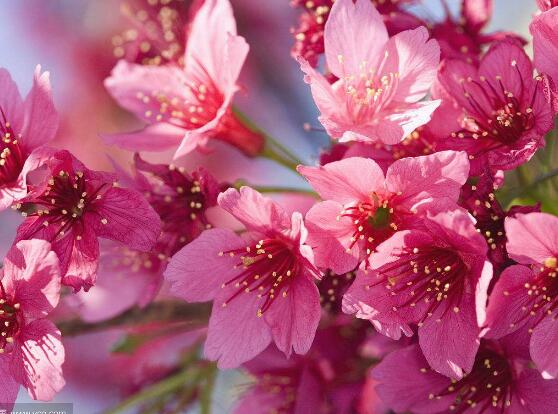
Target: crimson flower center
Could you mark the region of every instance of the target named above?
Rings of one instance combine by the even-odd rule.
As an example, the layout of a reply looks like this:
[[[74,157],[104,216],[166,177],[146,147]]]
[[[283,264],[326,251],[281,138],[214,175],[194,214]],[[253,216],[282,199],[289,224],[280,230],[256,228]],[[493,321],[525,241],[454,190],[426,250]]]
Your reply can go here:
[[[514,60],[511,65],[517,70],[521,80],[521,89],[520,96],[516,96],[505,88],[499,75],[493,80],[481,76],[479,81],[470,78],[462,80],[462,89],[470,105],[470,111],[465,120],[466,127],[457,133],[452,133],[453,137],[478,140],[484,140],[490,149],[513,144],[527,131],[533,128],[535,124],[535,119],[533,108],[537,92],[536,87],[531,96],[527,96],[527,90],[521,73]],[[525,101],[530,101],[529,106],[525,107]]]
[[[384,265],[377,270],[382,279],[374,284],[376,285],[386,283],[385,288],[389,291],[391,296],[399,298],[399,307],[417,307],[424,310],[423,314],[418,323],[420,327],[425,319],[432,316],[439,306],[443,306],[443,314],[451,309],[456,313],[460,311],[459,305],[463,292],[467,267],[458,254],[450,249],[428,246],[404,251],[398,260]],[[394,306],[392,310],[397,311],[398,308]]]
[[[243,249],[238,249],[219,253],[222,255],[227,254],[232,257],[238,257],[239,261],[234,267],[239,270],[238,275],[223,283],[222,288],[233,287],[237,290],[222,304],[225,306],[242,293],[251,294],[257,294],[263,301],[257,312],[258,316],[262,316],[278,297],[287,297],[293,280],[297,275],[299,270],[297,259],[292,250],[284,241],[277,239],[264,239]]]
[[[21,137],[21,135],[15,133],[10,123],[6,118],[5,114],[2,108],[0,106],[0,113],[2,118],[0,120],[0,133],[1,137],[0,142],[0,188],[15,182],[18,178],[22,170],[25,159],[22,149],[18,141]]]
[[[476,357],[472,372],[466,375],[459,381],[454,380],[450,386],[436,395],[432,394],[428,397],[432,399],[451,395],[455,395],[455,402],[449,407],[452,412],[459,413],[468,412],[468,409],[476,408],[476,412],[482,413],[493,408],[499,407],[503,410],[511,405],[511,397],[513,377],[513,371],[508,361],[505,357],[494,351],[485,347],[481,347]]]
[[[8,298],[0,281],[0,354],[9,352],[11,343],[12,344],[20,329],[19,317],[20,309],[20,303],[13,303]]]

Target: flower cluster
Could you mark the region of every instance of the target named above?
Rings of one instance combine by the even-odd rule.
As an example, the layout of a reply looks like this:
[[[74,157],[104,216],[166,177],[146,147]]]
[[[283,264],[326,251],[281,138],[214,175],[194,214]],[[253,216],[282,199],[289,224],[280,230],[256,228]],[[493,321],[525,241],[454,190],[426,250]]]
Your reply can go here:
[[[90,169],[56,139],[59,122],[47,73],[37,66],[29,94],[23,99],[7,70],[0,69],[0,210],[15,210],[22,218],[0,271],[0,409],[11,410],[22,385],[33,399],[50,400],[70,381],[87,371],[88,386],[118,386],[126,399],[111,412],[137,407],[139,413],[182,412],[198,404],[208,413],[219,370],[239,369],[247,385],[229,406],[234,413],[533,413],[558,411],[558,190],[553,165],[558,107],[558,3],[538,0],[529,40],[511,32],[485,32],[492,15],[493,1],[462,0],[459,17],[443,2],[445,17],[440,21],[415,12],[420,0],[291,0],[291,7],[300,13],[292,50],[302,91],[313,99],[321,127],[309,127],[329,137],[317,162],[305,161],[243,114],[237,105],[240,90],[258,105],[258,82],[240,76],[244,65],[252,75],[266,63],[250,61],[251,35],[240,36],[230,0],[179,1],[135,0],[122,8],[130,28],[112,38],[117,61],[103,79],[113,103],[132,114],[130,132],[99,132],[103,143],[128,151],[127,159],[114,152],[107,160],[114,172]],[[256,183],[288,179],[257,160],[264,157],[298,176],[300,188]],[[83,348],[104,348],[111,344],[103,360],[82,361]],[[88,332],[87,345],[72,337]],[[524,50],[528,41],[533,43],[533,59]],[[247,21],[253,10],[237,10]],[[238,159],[241,172],[231,172]]]

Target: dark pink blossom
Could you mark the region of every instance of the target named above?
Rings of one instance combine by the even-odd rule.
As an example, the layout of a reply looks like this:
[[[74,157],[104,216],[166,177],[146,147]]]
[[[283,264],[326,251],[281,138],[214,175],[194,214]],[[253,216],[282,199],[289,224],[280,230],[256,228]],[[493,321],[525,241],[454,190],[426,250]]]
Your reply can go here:
[[[509,38],[525,43],[517,34],[505,32],[496,32],[487,34],[483,33],[484,30],[489,23],[493,13],[493,0],[462,0],[459,20],[453,17],[445,0],[443,0],[443,4],[446,16],[444,21],[436,23],[431,26],[431,35],[439,42],[443,59],[459,59],[467,62],[477,64],[482,51],[483,47],[491,44],[492,42]]]
[[[487,248],[482,236],[477,232],[473,220],[462,209],[449,212],[443,212],[424,220],[422,230],[400,231],[378,247],[377,251],[371,258],[370,271],[364,270],[359,272],[355,281],[343,298],[343,310],[360,318],[370,320],[379,332],[398,340],[403,332],[407,337],[413,334],[412,324],[417,324],[420,346],[431,367],[444,375],[458,379],[471,371],[478,347],[480,330],[477,319],[484,319],[488,286],[492,277],[492,267],[486,257]]]
[[[546,11],[558,6],[558,0],[536,0],[538,6],[541,11]]]
[[[206,149],[210,139],[219,139],[235,146],[249,156],[255,156],[262,151],[264,143],[262,136],[243,125],[232,111],[232,98],[238,90],[237,80],[249,49],[243,37],[237,35],[236,24],[229,0],[206,0],[195,16],[188,35],[183,67],[172,63],[159,66],[145,66],[121,60],[113,70],[111,76],[105,80],[105,86],[118,103],[148,124],[142,131],[104,136],[105,141],[129,150],[146,151],[160,151],[172,149],[176,159],[196,149]]]
[[[66,150],[55,153],[46,163],[49,175],[44,183],[38,186],[25,198],[20,201],[16,207],[26,219],[18,229],[17,241],[35,238],[43,239],[52,243],[52,249],[60,259],[63,284],[70,286],[77,290],[82,288],[86,290],[94,284],[99,258],[99,246],[98,237],[107,238],[121,243],[132,249],[148,251],[153,247],[160,233],[160,219],[140,193],[134,190],[119,188],[115,174],[94,171],[87,168]]]
[[[512,414],[553,412],[558,403],[558,380],[544,380],[537,371],[530,367],[523,340],[515,337],[507,337],[500,341],[482,341],[470,374],[457,381],[450,379],[431,370],[418,345],[413,345],[389,354],[373,371],[373,376],[380,383],[375,389],[387,405],[397,412],[429,413],[508,413]]]
[[[49,154],[41,148],[52,140],[58,128],[58,116],[53,104],[48,71],[41,73],[41,66],[36,66],[32,89],[23,101],[17,87],[7,70],[0,69],[0,142],[0,211],[8,207],[18,200],[26,196],[27,192],[27,176],[29,172],[37,168]]]
[[[344,142],[349,141],[382,142],[386,144],[397,144],[418,127],[427,123],[440,102],[423,100],[435,79],[439,58],[439,48],[436,41],[430,40],[427,29],[423,27],[402,32],[390,38],[381,16],[368,0],[337,0],[333,6],[325,27],[325,54],[328,68],[338,80],[332,85],[302,57],[298,59],[305,74],[305,80],[310,86],[314,100],[321,113],[319,120],[332,138]]]
[[[558,374],[558,357],[554,351],[558,338],[557,314],[558,296],[557,270],[558,266],[558,218],[545,213],[531,213],[507,218],[505,224],[508,239],[507,248],[510,257],[521,264],[509,267],[503,272],[490,295],[485,324],[487,328],[486,337],[498,338],[525,326],[531,334],[530,347],[531,357],[545,378],[556,378]]]
[[[33,399],[50,401],[65,384],[62,374],[62,364],[64,360],[64,350],[58,328],[45,317],[58,305],[60,290],[60,274],[59,261],[47,242],[39,240],[20,241],[12,247],[5,259],[3,268],[0,273],[0,408],[10,411],[18,393],[19,385],[25,386]]]
[[[319,167],[311,167],[299,166],[298,170],[325,201],[317,203],[306,215],[309,234],[308,243],[314,248],[316,263],[319,267],[331,269],[339,275],[354,270],[364,260],[371,255],[379,244],[389,238],[397,231],[415,226],[429,206],[455,206],[460,189],[467,179],[469,167],[465,152],[445,151],[426,156],[402,159],[394,162],[387,170],[385,176],[379,165],[372,160],[358,157],[348,158]]]
[[[223,228],[207,230],[198,238],[186,246],[173,257],[165,273],[165,278],[172,283],[171,292],[183,299],[192,302],[214,301],[205,348],[205,356],[212,360],[219,360],[218,365],[223,368],[235,367],[259,354],[273,341],[288,356],[293,352],[303,354],[309,350],[320,318],[319,293],[313,279],[321,276],[313,263],[313,254],[311,248],[305,244],[306,232],[301,214],[296,212],[290,217],[275,203],[249,187],[241,187],[240,192],[231,188],[218,197],[219,205],[247,227],[246,237],[241,237],[230,230]]]
[[[488,168],[493,171],[500,170],[510,170],[526,162],[532,157],[536,150],[544,145],[544,136],[553,127],[553,115],[544,91],[543,78],[539,76],[533,79],[533,67],[530,60],[521,47],[511,42],[500,42],[493,45],[481,59],[478,70],[475,66],[459,60],[447,60],[442,63],[438,76],[439,84],[446,94],[451,97],[462,112],[455,125],[455,131],[445,144],[446,148],[467,151],[471,162],[471,175],[478,175]]]

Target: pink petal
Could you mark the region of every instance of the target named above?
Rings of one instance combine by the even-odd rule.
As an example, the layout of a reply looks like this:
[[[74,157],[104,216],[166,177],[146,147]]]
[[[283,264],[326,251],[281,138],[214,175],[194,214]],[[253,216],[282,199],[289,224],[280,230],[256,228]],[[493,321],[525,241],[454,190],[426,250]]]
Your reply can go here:
[[[480,341],[479,336],[480,331],[477,322],[474,297],[466,294],[458,305],[459,311],[455,313],[454,309],[439,306],[432,316],[426,319],[423,326],[419,327],[419,344],[430,366],[436,371],[451,378],[460,379],[472,369]]]
[[[493,8],[493,0],[464,0],[462,8],[463,8],[462,13],[465,18],[466,25],[473,31],[479,31],[488,23],[492,16]]]
[[[321,311],[319,293],[315,283],[304,275],[298,275],[297,280],[293,282],[288,292],[286,297],[281,297],[275,300],[273,304],[264,314],[264,318],[271,329],[274,341],[278,348],[289,357],[293,351],[298,354],[304,354],[308,352],[313,342],[316,330],[320,321]]]
[[[530,27],[530,31],[533,36],[534,62],[536,67],[540,72],[548,74],[553,79],[555,83],[558,82],[558,69],[556,64],[556,60],[558,56],[558,8],[555,7],[534,17]]]
[[[466,152],[444,151],[430,155],[403,159],[395,161],[388,169],[386,176],[386,186],[393,193],[401,192],[402,194],[399,202],[411,209],[430,201],[447,199],[451,201],[457,201],[461,187],[468,178],[469,164]]]
[[[64,347],[62,345],[60,333],[52,322],[46,319],[42,319],[29,323],[21,333],[22,337],[19,339],[22,343],[21,354],[22,361],[25,372],[25,381],[24,385],[28,390],[30,396],[34,399],[45,401],[49,401],[62,389],[65,384],[62,373],[62,367],[65,357]]]
[[[52,94],[49,77],[49,72],[45,72],[41,74],[41,68],[39,64],[35,70],[33,85],[31,90],[27,96],[24,103],[25,112],[24,125],[21,132],[23,136],[22,143],[27,151],[31,151],[41,146],[49,143],[54,137],[57,131],[59,123],[58,115],[53,102]]]
[[[158,152],[167,150],[176,147],[180,144],[184,137],[186,130],[182,128],[163,122],[149,125],[142,129],[137,131],[127,133],[105,134],[101,134],[101,139],[108,145],[114,145],[120,148],[131,151],[141,151]]]
[[[384,184],[384,175],[380,166],[374,160],[358,157],[344,159],[327,164],[324,166],[314,167],[298,166],[297,171],[305,177],[320,196],[323,199],[336,201],[340,203],[348,203],[361,200],[367,200],[371,192],[381,190]]]
[[[203,302],[212,300],[221,289],[221,285],[239,272],[234,267],[238,262],[238,258],[232,257],[225,253],[220,256],[219,253],[241,248],[247,244],[233,232],[227,229],[211,229],[205,231],[196,239],[183,248],[173,256],[164,274],[166,280],[172,284],[171,293],[189,302]]]
[[[104,193],[94,214],[86,214],[85,219],[86,226],[92,226],[95,230],[97,236],[106,238],[120,242],[132,249],[143,251],[150,251],[159,237],[161,230],[161,225],[159,216],[140,193],[134,190],[113,187]]]
[[[507,249],[511,258],[522,264],[537,264],[544,263],[545,259],[554,257],[558,257],[558,218],[549,214],[543,213],[530,213],[506,218],[505,223],[505,227],[508,238]]]
[[[484,336],[491,338],[498,338],[503,337],[523,326],[531,319],[525,317],[526,312],[521,309],[530,302],[530,298],[527,294],[527,290],[524,285],[532,280],[535,276],[532,270],[525,266],[517,265],[508,267],[504,270],[497,281],[489,298],[485,324],[486,328]]]
[[[0,89],[2,92],[0,95],[0,106],[4,112],[6,119],[4,120],[11,124],[14,131],[21,133],[24,122],[24,108],[22,99],[17,86],[6,69],[0,67]],[[4,122],[3,118],[0,119]]]
[[[57,254],[60,260],[63,277],[63,284],[71,287],[76,291],[83,289],[88,290],[95,282],[98,265],[99,251],[99,244],[96,235],[90,227],[84,227],[79,241],[74,234],[70,234],[52,243],[53,249]]]
[[[243,294],[232,300],[225,307],[221,305],[231,297],[227,291],[223,291],[221,295],[216,298],[209,323],[209,329],[204,351],[205,357],[211,360],[218,361],[218,367],[222,369],[235,368],[258,355],[269,345],[272,339],[271,331],[263,317],[258,317],[257,313],[259,298],[254,294]]]
[[[509,410],[510,414],[537,413],[550,413],[555,411],[558,404],[558,381],[554,380],[545,380],[539,373],[532,369],[529,369],[522,372],[516,382],[516,386],[514,391],[516,395]]]
[[[21,306],[26,315],[31,318],[45,317],[49,313],[57,306],[59,300],[61,279],[59,261],[56,255],[51,249],[51,244],[43,240],[34,239],[19,241],[8,253],[4,263],[4,276],[2,282],[6,291],[12,291],[15,299]]]
[[[9,414],[13,408],[15,401],[16,401],[19,389],[19,385],[14,379],[9,371],[9,367],[6,365],[10,361],[5,361],[0,358],[0,410],[6,410]]]
[[[440,59],[440,49],[436,40],[429,40],[429,35],[428,31],[424,26],[419,28],[398,33],[389,40],[387,48],[388,53],[398,56],[398,63],[397,73],[399,74],[396,94],[392,99],[398,102],[404,102],[413,103],[419,101],[427,94],[436,78],[437,70]]]
[[[306,223],[308,230],[308,236],[307,243],[313,247],[317,267],[332,269],[337,274],[342,274],[353,270],[357,267],[359,258],[359,249],[358,245],[353,246],[348,252],[347,250],[351,243],[351,238],[355,227],[349,217],[343,217],[337,218],[343,209],[342,205],[336,202],[327,200],[314,205],[306,215]]]
[[[554,379],[558,377],[558,356],[555,351],[558,345],[558,323],[554,316],[547,316],[534,328],[531,339],[530,346],[530,350],[531,356],[537,368],[545,379]]]
[[[156,115],[160,113],[160,101],[152,96],[152,92],[165,96],[169,101],[176,97],[181,100],[189,97],[191,93],[185,82],[184,73],[179,67],[170,65],[164,66],[147,66],[135,64],[120,60],[111,72],[111,76],[105,80],[105,86],[110,93],[120,106],[133,113],[139,118],[149,123],[153,122]]]
[[[362,62],[366,62],[374,68],[384,56],[384,47],[388,39],[388,34],[381,15],[368,0],[357,0],[355,5],[352,0],[339,0],[334,3],[326,23],[324,31],[325,54],[328,68],[336,77],[341,78],[347,73],[354,74],[359,73],[359,66]]]
[[[450,379],[430,370],[426,361],[418,345],[412,345],[393,352],[386,356],[372,371],[373,378],[379,382],[376,391],[385,403],[391,408],[398,412],[434,413],[444,412],[453,401],[453,396],[437,399],[429,399],[429,394],[435,394],[445,389],[451,384]]]
[[[274,232],[292,228],[290,218],[282,208],[271,199],[263,196],[258,192],[249,187],[244,186],[238,191],[232,187],[218,196],[218,205],[228,212],[245,225],[247,229],[255,231],[264,234],[273,234]]]

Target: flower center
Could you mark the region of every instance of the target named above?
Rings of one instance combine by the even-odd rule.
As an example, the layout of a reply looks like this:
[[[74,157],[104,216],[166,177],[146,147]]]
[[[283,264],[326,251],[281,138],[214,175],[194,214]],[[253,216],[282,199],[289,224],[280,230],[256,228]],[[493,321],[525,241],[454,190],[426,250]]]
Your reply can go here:
[[[338,60],[342,67],[343,72],[342,76],[335,86],[343,88],[346,94],[346,105],[355,123],[366,123],[370,122],[380,109],[389,103],[397,89],[399,74],[398,72],[390,72],[386,74],[382,74],[383,68],[388,56],[386,51],[383,60],[378,67],[371,67],[367,61],[361,62],[358,67],[358,73],[347,73],[344,64],[345,59],[343,55],[338,55]]]
[[[527,282],[523,286],[516,289],[525,289],[527,293],[527,300],[522,307],[523,314],[521,318],[518,322],[523,322],[531,318],[531,326],[528,332],[532,333],[534,327],[540,323],[546,316],[554,316],[556,319],[556,311],[558,308],[558,282],[557,278],[558,272],[558,260],[555,256],[546,259],[541,267],[539,272],[531,283]],[[511,291],[504,291],[504,295],[509,295]],[[512,328],[517,324],[512,324]]]
[[[449,407],[452,412],[459,413],[468,412],[469,409],[476,408],[477,412],[483,412],[492,408],[500,408],[502,411],[511,405],[511,397],[513,377],[513,371],[507,359],[497,352],[482,345],[476,357],[472,371],[467,375],[458,381],[453,380],[451,385],[437,394],[430,394],[429,399],[439,398],[450,395],[455,395],[455,402]]]
[[[20,304],[9,301],[1,281],[0,283],[0,354],[6,353],[11,351],[11,344],[13,344],[14,340],[20,329],[19,317]]]
[[[536,86],[531,96],[527,96],[527,88],[516,61],[512,61],[511,65],[516,69],[520,77],[522,86],[520,96],[516,96],[505,88],[501,76],[496,76],[495,82],[482,76],[477,80],[470,78],[461,80],[463,92],[470,105],[469,112],[465,120],[465,127],[457,133],[452,133],[453,137],[478,140],[486,146],[485,151],[513,144],[527,131],[533,128],[535,123],[535,117],[532,109],[538,89]],[[530,102],[528,106],[525,102]]]
[[[24,155],[18,141],[21,137],[21,135],[14,132],[10,123],[6,118],[5,114],[2,108],[0,106],[0,112],[1,116],[0,123],[0,188],[13,183],[17,180],[22,170],[24,163]]]
[[[450,308],[456,313],[460,312],[459,305],[464,287],[464,283],[467,267],[458,254],[454,250],[436,247],[415,248],[411,250],[406,250],[401,253],[399,259],[394,262],[386,264],[377,270],[378,274],[381,278],[375,285],[386,283],[385,288],[389,291],[391,296],[399,298],[399,308],[407,306],[423,310],[422,315],[418,322],[419,326],[441,306],[444,307],[442,317]],[[398,307],[394,306],[392,310],[397,311]]]
[[[342,275],[338,275],[327,269],[324,276],[318,285],[320,296],[320,301],[324,309],[333,313],[341,313],[342,298],[352,283],[355,277],[355,272],[349,272]]]
[[[223,284],[222,288],[232,287],[237,290],[222,304],[225,306],[242,293],[256,293],[259,298],[264,300],[256,314],[261,317],[278,297],[287,297],[293,279],[298,273],[298,266],[297,259],[287,244],[279,239],[264,239],[243,249],[238,249],[219,253],[220,257],[226,254],[232,257],[238,256],[239,262],[234,266],[241,271],[234,277]]]
[[[101,185],[97,188],[92,188],[82,172],[77,172],[72,175],[68,172],[61,170],[58,174],[52,177],[48,180],[48,185],[43,193],[39,196],[31,201],[23,203],[17,204],[16,207],[21,212],[24,217],[33,216],[49,216],[44,222],[44,226],[57,225],[57,232],[54,238],[60,236],[64,236],[65,232],[73,228],[79,233],[80,229],[75,227],[83,224],[82,217],[91,207],[95,201],[101,199],[102,195],[102,191],[106,184]],[[107,224],[105,219],[101,219],[102,224]],[[81,235],[77,234],[77,240],[81,239]]]
[[[341,213],[339,217],[347,217],[351,219],[354,225],[354,230],[348,250],[352,249],[356,243],[362,243],[366,251],[367,255],[371,255],[377,245],[386,240],[398,229],[398,219],[394,212],[394,208],[390,207],[387,200],[381,201],[377,195],[374,193],[370,202],[361,202],[354,206],[346,207]]]

